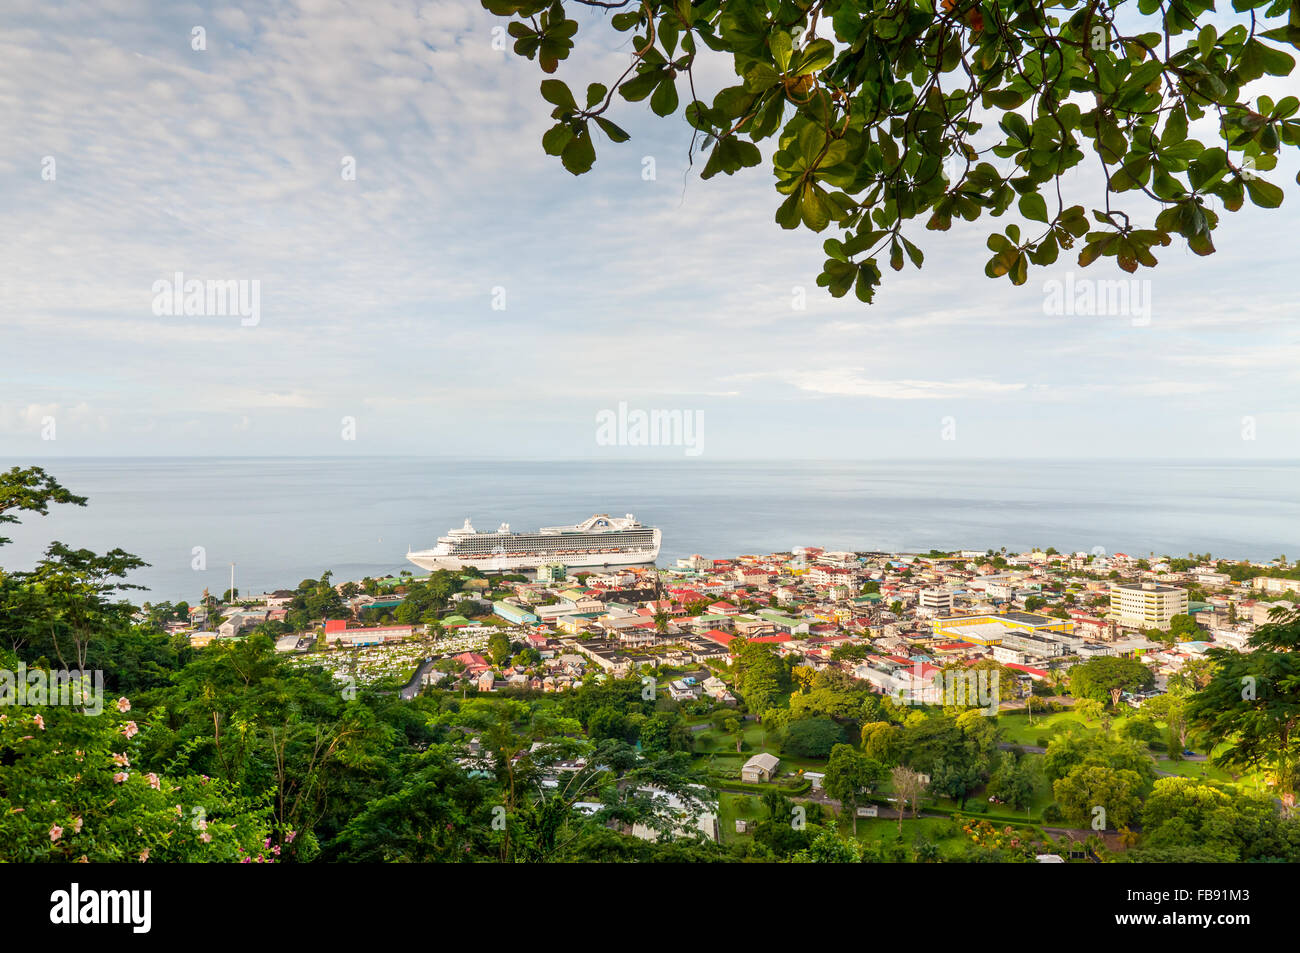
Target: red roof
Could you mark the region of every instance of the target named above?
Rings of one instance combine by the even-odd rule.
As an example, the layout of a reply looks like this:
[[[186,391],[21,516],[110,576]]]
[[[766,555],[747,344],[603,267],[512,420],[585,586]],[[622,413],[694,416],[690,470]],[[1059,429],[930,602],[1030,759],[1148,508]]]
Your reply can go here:
[[[468,667],[474,667],[478,666],[485,667],[490,667],[485,657],[478,653],[472,652],[465,652],[454,656],[455,660],[460,661]]]
[[[792,637],[788,634],[783,634],[759,636],[749,639],[750,642],[765,643],[781,643],[791,641]]]
[[[1016,663],[1005,663],[1005,667],[1013,670],[1025,672],[1027,674],[1042,678],[1049,678],[1050,674],[1048,671]]]
[[[736,635],[716,629],[712,629],[704,633],[702,637],[710,640],[725,646],[731,642]]]

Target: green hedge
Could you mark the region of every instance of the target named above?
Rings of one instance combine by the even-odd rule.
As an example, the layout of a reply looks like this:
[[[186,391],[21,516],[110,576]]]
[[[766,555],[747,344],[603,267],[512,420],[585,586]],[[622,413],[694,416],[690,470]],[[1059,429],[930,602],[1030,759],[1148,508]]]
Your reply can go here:
[[[722,790],[749,793],[762,794],[775,789],[788,796],[798,796],[807,793],[811,788],[811,781],[803,780],[792,786],[785,786],[778,783],[750,783],[741,781],[719,780],[718,787]]]

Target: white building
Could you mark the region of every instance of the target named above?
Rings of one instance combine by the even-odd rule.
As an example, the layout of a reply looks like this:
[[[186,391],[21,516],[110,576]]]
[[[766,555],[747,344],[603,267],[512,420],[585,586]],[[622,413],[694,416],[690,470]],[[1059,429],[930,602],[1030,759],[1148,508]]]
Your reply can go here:
[[[1110,588],[1111,617],[1120,624],[1131,628],[1169,630],[1173,615],[1187,614],[1189,602],[1186,591],[1176,587],[1151,583],[1115,585]]]
[[[951,615],[954,603],[954,596],[951,591],[943,589],[923,589],[919,594],[919,608],[930,611],[937,615]]]

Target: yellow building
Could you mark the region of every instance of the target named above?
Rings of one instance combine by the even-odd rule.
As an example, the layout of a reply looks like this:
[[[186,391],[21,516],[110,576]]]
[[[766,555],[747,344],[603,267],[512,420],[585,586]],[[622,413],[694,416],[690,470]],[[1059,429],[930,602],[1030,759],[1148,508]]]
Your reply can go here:
[[[1003,635],[1009,630],[1031,634],[1047,632],[1054,632],[1068,635],[1073,634],[1075,622],[1034,613],[1010,611],[1003,613],[939,618],[932,620],[932,631],[936,638],[966,642],[979,645],[993,646],[1001,643]]]

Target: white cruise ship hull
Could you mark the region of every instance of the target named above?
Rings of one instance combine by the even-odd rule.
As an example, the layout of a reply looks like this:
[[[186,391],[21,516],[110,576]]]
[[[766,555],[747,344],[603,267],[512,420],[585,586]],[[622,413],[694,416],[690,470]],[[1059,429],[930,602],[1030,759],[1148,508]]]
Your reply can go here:
[[[425,570],[476,568],[484,572],[499,572],[537,568],[550,564],[561,564],[568,568],[602,568],[652,564],[658,557],[662,539],[661,530],[638,523],[631,514],[624,518],[612,518],[605,514],[597,514],[574,526],[546,527],[535,533],[511,533],[506,523],[496,533],[478,533],[467,518],[462,528],[452,530],[432,548],[408,553],[406,559]]]
[[[596,553],[567,555],[507,556],[493,555],[477,557],[459,557],[440,554],[433,549],[408,553],[406,558],[420,568],[431,571],[442,569],[461,569],[472,566],[484,572],[501,572],[522,569],[536,569],[548,564],[559,563],[568,568],[597,568],[653,564],[658,555],[658,546],[651,551],[618,553]]]

